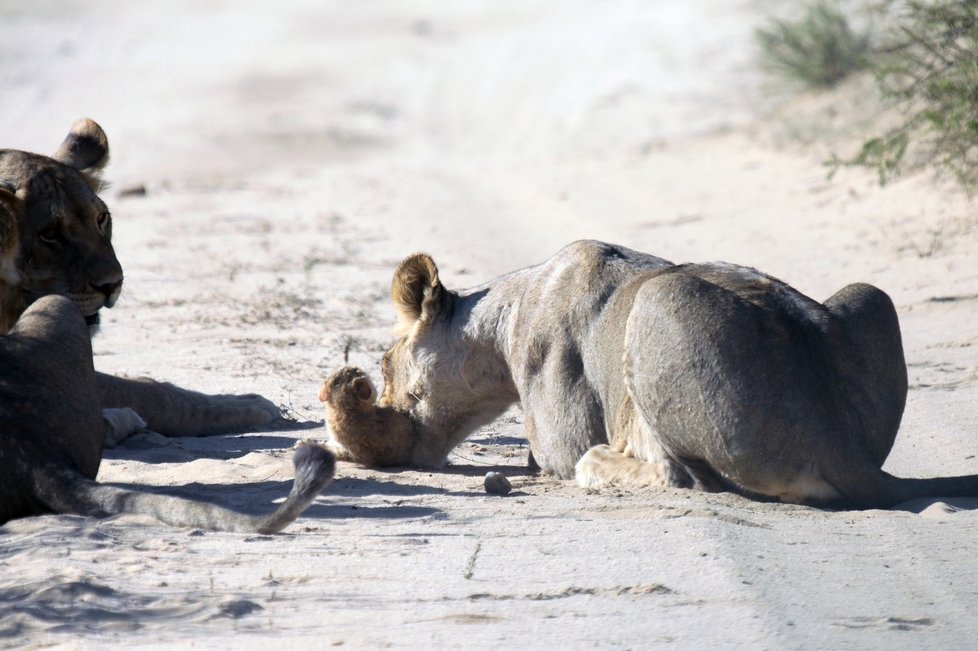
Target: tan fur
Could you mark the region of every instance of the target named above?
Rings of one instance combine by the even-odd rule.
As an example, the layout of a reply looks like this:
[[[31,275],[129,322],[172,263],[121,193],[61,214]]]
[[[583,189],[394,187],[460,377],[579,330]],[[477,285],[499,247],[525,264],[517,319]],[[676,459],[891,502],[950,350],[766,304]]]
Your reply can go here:
[[[72,300],[94,332],[101,308],[111,308],[120,296],[124,275],[111,243],[112,219],[106,205],[96,193],[102,185],[101,174],[109,158],[108,138],[98,124],[87,118],[76,122],[53,157],[16,150],[0,150],[0,221],[7,230],[0,230],[0,334],[8,331],[28,305],[46,295],[62,295]],[[129,379],[97,374],[98,396],[103,409],[133,409],[154,431],[171,436],[192,436],[243,431],[286,425],[277,406],[259,395],[206,395],[148,379]],[[109,443],[119,441],[134,425],[113,430]],[[127,417],[128,424],[140,422]]]
[[[615,450],[608,445],[602,444],[590,449],[576,464],[576,480],[579,486],[586,488],[595,488],[613,485],[639,488],[644,487],[668,487],[677,485],[675,478],[668,465],[661,462],[642,460]]]
[[[319,400],[325,403],[327,423],[332,436],[326,447],[340,460],[351,461],[373,466],[391,466],[402,465],[410,458],[416,439],[413,424],[407,415],[392,408],[375,405],[377,393],[368,377],[361,371],[352,367],[344,367],[325,380],[319,392]]]
[[[543,472],[591,486],[619,483],[726,490],[796,502],[880,507],[923,496],[978,495],[978,476],[924,479],[899,479],[880,470],[898,430],[908,387],[897,315],[889,296],[869,284],[850,284],[821,304],[755,269],[724,263],[675,265],[660,258],[602,242],[582,241],[569,245],[547,261],[459,293],[444,288],[433,260],[422,254],[411,256],[396,270],[391,293],[403,326],[402,335],[383,358],[384,392],[377,404],[411,419],[416,436],[414,447],[392,446],[400,453],[386,461],[429,467],[444,465],[449,451],[477,427],[492,420],[514,402],[522,403],[531,455]],[[363,418],[359,402],[336,400],[328,409],[334,434],[340,440],[353,428],[361,440],[393,435]]]
[[[431,314],[430,306],[435,304],[443,297],[443,289],[438,278],[438,270],[431,258],[423,254],[417,254],[403,261],[392,285],[391,296],[400,317],[398,328],[399,334],[405,334],[416,322],[421,321],[427,305],[429,314]]]

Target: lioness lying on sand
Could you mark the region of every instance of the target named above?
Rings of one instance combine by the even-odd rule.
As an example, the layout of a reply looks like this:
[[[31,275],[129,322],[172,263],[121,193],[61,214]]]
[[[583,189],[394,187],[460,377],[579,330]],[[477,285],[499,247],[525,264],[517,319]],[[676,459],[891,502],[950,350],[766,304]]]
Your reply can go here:
[[[112,218],[107,207],[95,191],[101,186],[101,173],[110,158],[106,134],[93,120],[79,119],[52,157],[16,150],[0,149],[0,200],[15,220],[20,236],[19,247],[12,261],[20,281],[14,286],[0,272],[0,335],[9,329],[29,303],[51,293],[66,296],[75,303],[94,332],[101,308],[111,308],[119,297],[124,277],[112,245]],[[168,436],[192,436],[243,431],[289,425],[273,402],[257,395],[207,395],[145,378],[122,378],[96,373],[98,396],[102,408],[133,409],[150,428]],[[132,428],[108,429],[110,446],[131,432]]]
[[[0,502],[0,524],[17,517],[52,512],[102,517],[127,512],[147,514],[170,524],[231,531],[277,532],[294,520],[332,479],[335,463],[332,454],[318,446],[301,445],[294,454],[296,480],[286,501],[267,516],[248,516],[202,502],[123,489],[93,482],[100,464],[108,424],[100,407],[88,328],[76,304],[62,296],[44,296],[30,305],[7,335],[0,336]],[[19,287],[20,277],[12,261],[18,250],[16,224],[6,198],[0,195],[0,290]],[[125,420],[127,410],[111,410],[111,415]]]
[[[338,458],[373,464],[439,467],[455,445],[516,401],[522,404],[531,455],[543,471],[589,486],[613,483],[723,490],[799,503],[886,507],[923,496],[978,496],[978,476],[929,479],[899,479],[880,470],[896,436],[907,395],[907,379],[897,315],[887,294],[865,283],[847,286],[820,305],[776,279],[749,268],[723,263],[677,264],[611,244],[583,240],[569,245],[543,264],[509,274],[460,293],[443,287],[434,260],[423,254],[407,258],[395,273],[391,295],[401,319],[401,337],[383,357],[384,391],[375,405],[374,389],[364,372],[346,367],[324,382],[321,393]]]

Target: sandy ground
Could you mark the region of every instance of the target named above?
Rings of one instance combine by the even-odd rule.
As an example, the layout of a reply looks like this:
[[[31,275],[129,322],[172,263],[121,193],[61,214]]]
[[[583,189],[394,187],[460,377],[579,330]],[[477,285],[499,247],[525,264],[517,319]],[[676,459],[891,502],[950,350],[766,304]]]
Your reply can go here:
[[[743,0],[506,2],[16,2],[0,0],[0,120],[3,146],[51,153],[76,118],[87,115],[103,124],[114,150],[104,195],[115,215],[115,244],[126,271],[126,291],[95,342],[98,369],[151,376],[211,392],[261,392],[304,420],[323,419],[316,393],[323,377],[348,359],[374,373],[390,336],[389,277],[400,258],[419,249],[433,254],[448,285],[462,288],[544,259],[575,238],[607,239],[678,261],[720,259],[757,266],[821,300],[849,281],[869,281],[889,291],[901,312],[911,385],[904,425],[886,469],[907,476],[978,472],[978,269],[973,207],[950,188],[917,176],[880,190],[870,175],[845,172],[829,183],[820,164],[841,117],[821,98],[771,99],[754,67],[751,35],[764,3]],[[833,512],[680,491],[582,491],[572,484],[527,474],[518,409],[460,446],[443,472],[379,472],[341,463],[336,483],[285,533],[272,538],[175,530],[143,518],[40,517],[0,527],[0,645],[69,648],[197,647],[498,648],[969,648],[978,634],[977,511],[937,502],[906,511]],[[299,435],[326,436],[322,429],[180,440],[145,432],[105,455],[100,481],[160,486],[256,512],[285,494],[291,480],[289,449]],[[515,487],[507,498],[485,495],[481,478],[490,468],[505,472]]]

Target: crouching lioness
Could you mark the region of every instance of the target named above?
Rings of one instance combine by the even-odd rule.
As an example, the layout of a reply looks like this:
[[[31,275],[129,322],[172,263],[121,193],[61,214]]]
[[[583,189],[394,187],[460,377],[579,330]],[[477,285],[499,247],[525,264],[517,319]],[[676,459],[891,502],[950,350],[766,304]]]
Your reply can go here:
[[[441,466],[452,448],[515,401],[522,403],[531,454],[542,470],[589,487],[612,482],[734,491],[792,502],[882,507],[924,496],[978,495],[978,476],[903,480],[880,470],[899,428],[907,391],[907,379],[897,315],[887,294],[867,284],[848,285],[821,305],[774,278],[749,268],[723,263],[675,265],[662,259],[605,243],[583,241],[569,245],[545,263],[512,273],[467,291],[453,292],[442,286],[435,263],[426,254],[406,258],[395,274],[391,295],[401,318],[402,336],[383,357],[384,392],[379,398],[363,372],[346,367],[324,383],[321,394],[340,458],[381,465]]]

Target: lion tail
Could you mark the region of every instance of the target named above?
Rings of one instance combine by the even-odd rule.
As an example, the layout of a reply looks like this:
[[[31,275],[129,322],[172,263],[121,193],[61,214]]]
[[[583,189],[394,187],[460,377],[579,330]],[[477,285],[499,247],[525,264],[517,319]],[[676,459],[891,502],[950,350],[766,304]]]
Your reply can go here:
[[[269,514],[256,516],[241,513],[218,506],[190,499],[142,492],[98,483],[85,477],[74,469],[49,464],[36,469],[33,474],[36,494],[45,505],[56,513],[103,517],[125,513],[134,513],[148,515],[170,525],[220,531],[270,534],[281,530],[297,518],[332,480],[335,472],[335,457],[327,450],[317,445],[302,443],[296,450],[293,456],[295,479],[291,490],[284,502]]]

